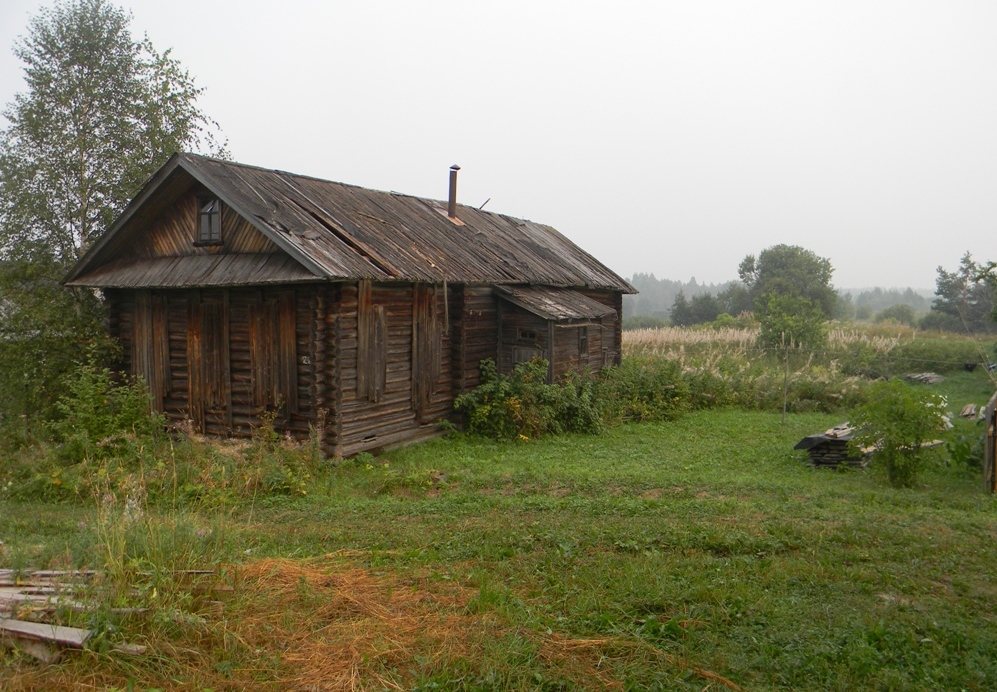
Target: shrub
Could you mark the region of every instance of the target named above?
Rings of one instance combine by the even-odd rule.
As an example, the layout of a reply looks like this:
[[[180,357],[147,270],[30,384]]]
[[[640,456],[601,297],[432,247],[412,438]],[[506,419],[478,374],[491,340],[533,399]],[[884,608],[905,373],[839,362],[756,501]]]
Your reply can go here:
[[[727,313],[721,313],[710,323],[710,327],[716,329],[730,329],[739,328],[741,325],[738,319]]]
[[[594,403],[594,386],[590,379],[572,375],[559,384],[547,384],[548,362],[535,357],[531,362],[517,364],[511,376],[500,375],[494,362],[486,359],[480,363],[481,384],[473,390],[458,397],[454,402],[455,409],[464,411],[466,415],[466,428],[473,433],[502,440],[525,439],[566,432],[597,432],[601,426],[600,417]]]
[[[946,338],[942,336],[933,338],[920,338],[902,342],[890,353],[890,359],[895,365],[894,374],[932,370],[938,372],[951,372],[963,369],[966,364],[974,364],[987,361],[989,356],[976,341],[962,338]]]
[[[947,442],[945,447],[951,463],[975,473],[979,472],[982,468],[985,454],[985,436],[983,430],[976,426],[974,426],[967,431],[955,435]]]
[[[913,487],[923,466],[924,456],[923,446],[944,426],[944,400],[939,396],[911,386],[900,380],[894,379],[874,383],[867,389],[867,401],[855,410],[852,420],[859,430],[851,444],[858,447],[875,446],[874,459],[882,462],[887,472],[889,482],[896,487]]]
[[[681,365],[674,360],[661,358],[629,358],[624,360],[620,366],[609,368],[603,371],[597,390],[599,407],[607,420],[645,421],[672,420],[690,407],[690,387],[683,377]]]
[[[67,378],[65,384],[66,392],[54,404],[60,417],[51,425],[55,440],[63,444],[62,451],[67,461],[78,462],[88,458],[113,456],[121,447],[131,445],[138,438],[151,438],[164,430],[164,421],[152,409],[148,392],[141,380],[120,384],[115,382],[110,370],[97,368],[91,365],[80,365]]]
[[[924,330],[943,331],[962,334],[968,331],[965,323],[956,316],[946,313],[939,312],[935,310],[931,310],[920,319],[919,327]]]

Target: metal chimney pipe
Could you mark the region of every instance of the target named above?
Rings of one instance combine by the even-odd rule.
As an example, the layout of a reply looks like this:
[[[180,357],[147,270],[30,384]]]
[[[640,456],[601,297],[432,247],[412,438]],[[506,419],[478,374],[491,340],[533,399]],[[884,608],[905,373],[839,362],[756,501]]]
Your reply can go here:
[[[449,218],[453,219],[457,218],[456,214],[457,178],[457,173],[460,169],[459,165],[455,164],[450,167],[449,190],[448,213]]]

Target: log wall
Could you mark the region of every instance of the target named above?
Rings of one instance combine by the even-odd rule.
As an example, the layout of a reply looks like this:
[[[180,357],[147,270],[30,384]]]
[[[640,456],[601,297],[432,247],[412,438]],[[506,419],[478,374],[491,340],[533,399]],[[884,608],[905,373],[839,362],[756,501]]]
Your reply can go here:
[[[550,359],[552,335],[548,321],[520,307],[503,300],[498,300],[498,359],[497,364],[499,373],[511,374],[516,364],[528,361],[535,357]]]
[[[325,359],[328,348],[327,330],[323,312],[331,287],[321,285],[294,287],[279,287],[200,290],[108,291],[108,325],[111,335],[122,343],[122,358],[117,367],[149,382],[154,406],[174,422],[190,420],[197,430],[214,435],[248,436],[262,423],[265,412],[275,416],[275,428],[299,439],[307,439],[310,426],[324,421],[318,421],[318,405],[327,403]],[[319,348],[314,335],[322,333],[327,348]],[[165,319],[157,318],[157,306],[161,306]],[[316,325],[316,316],[323,316],[323,326]],[[169,334],[162,335],[160,328],[165,323]],[[165,374],[157,381],[157,371]]]
[[[600,357],[603,361],[602,367],[621,364],[622,334],[622,319],[623,309],[622,304],[623,296],[621,292],[590,289],[579,289],[579,292],[615,310],[617,315],[603,318],[600,339],[601,348],[603,352]],[[596,369],[594,362],[592,368]]]
[[[333,309],[337,317],[335,353],[336,357],[337,398],[334,429],[327,434],[338,454],[343,456],[437,433],[436,422],[449,416],[452,409],[454,379],[453,374],[452,335],[447,312],[453,291],[444,298],[443,287],[407,284],[374,284],[358,282],[341,284]],[[422,309],[414,309],[417,297]]]
[[[587,339],[580,339],[580,326],[558,326],[494,296],[489,287],[432,284],[343,282],[285,286],[139,291],[111,290],[107,292],[107,329],[123,345],[118,369],[143,377],[150,384],[155,406],[176,424],[190,419],[196,429],[212,435],[249,436],[269,411],[279,432],[306,440],[312,427],[319,431],[326,454],[343,456],[436,434],[438,421],[451,417],[454,397],[480,384],[479,361],[490,357],[506,372],[532,352],[553,359],[552,378],[558,378],[570,369],[598,369],[610,361],[619,362],[619,319],[585,326]],[[604,291],[585,294],[618,308],[621,297]]]
[[[583,372],[587,371],[598,372],[603,367],[604,357],[602,345],[603,326],[601,321],[586,325],[573,325],[569,326],[553,325],[554,346],[551,378],[556,381],[561,378],[570,371]]]
[[[474,286],[461,287],[462,297],[461,334],[463,338],[462,347],[462,384],[459,391],[467,391],[477,387],[480,382],[479,362],[484,359],[497,360],[498,355],[497,300],[490,287]]]

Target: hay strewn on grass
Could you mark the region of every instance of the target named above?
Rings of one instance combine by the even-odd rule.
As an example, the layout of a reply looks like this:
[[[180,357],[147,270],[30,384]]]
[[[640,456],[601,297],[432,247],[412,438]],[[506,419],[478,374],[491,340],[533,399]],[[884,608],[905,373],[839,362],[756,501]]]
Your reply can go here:
[[[241,570],[249,602],[268,602],[273,607],[261,613],[251,609],[240,618],[238,632],[248,647],[266,649],[287,646],[282,656],[288,674],[279,683],[303,689],[362,689],[368,687],[403,688],[398,679],[400,670],[409,669],[417,656],[428,668],[443,660],[474,657],[474,648],[497,626],[465,611],[472,593],[447,583],[430,584],[427,580],[402,580],[396,576],[355,567],[330,564],[328,560],[304,562],[276,559],[254,563]],[[300,613],[301,617],[289,619],[287,613]]]
[[[644,643],[617,638],[583,639],[511,629],[493,613],[468,607],[477,591],[448,581],[423,576],[411,577],[354,565],[339,554],[308,560],[266,559],[242,565],[235,572],[236,587],[220,619],[188,619],[180,627],[162,628],[155,616],[145,623],[146,638],[135,635],[131,640],[149,645],[149,654],[136,658],[92,651],[71,653],[60,666],[41,666],[25,656],[14,666],[8,666],[3,688],[14,690],[93,689],[124,688],[129,684],[167,689],[271,689],[322,690],[407,689],[421,676],[453,669],[475,672],[490,642],[509,637],[519,638],[536,654],[544,670],[580,689],[623,689],[617,674],[621,669],[638,662],[664,664],[736,690],[738,686],[716,674],[694,667]]]

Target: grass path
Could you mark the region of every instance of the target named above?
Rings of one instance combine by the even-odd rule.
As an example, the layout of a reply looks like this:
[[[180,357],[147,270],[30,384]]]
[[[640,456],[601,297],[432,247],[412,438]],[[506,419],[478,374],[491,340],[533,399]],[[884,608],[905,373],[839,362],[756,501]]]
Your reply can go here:
[[[243,565],[223,616],[181,629],[152,620],[120,624],[127,636],[163,652],[189,651],[177,661],[158,656],[124,662],[113,653],[85,653],[51,671],[26,659],[0,652],[0,685],[26,689],[89,679],[103,684],[225,688],[303,686],[324,670],[344,687],[440,689],[704,689],[732,685],[747,689],[992,689],[997,687],[997,509],[975,475],[938,465],[928,472],[920,489],[894,491],[874,472],[837,472],[809,469],[791,447],[801,437],[840,422],[840,416],[794,415],[783,426],[777,414],[714,411],[691,414],[671,424],[618,427],[599,437],[569,437],[507,445],[458,437],[403,449],[363,463],[342,465],[317,478],[308,497],[191,515],[190,521],[220,534],[216,555]],[[66,506],[28,506],[0,502],[1,565],[44,566],[93,562],[95,546],[88,511]],[[318,665],[332,650],[356,652],[335,669]],[[354,591],[368,600],[330,610],[329,604]]]

